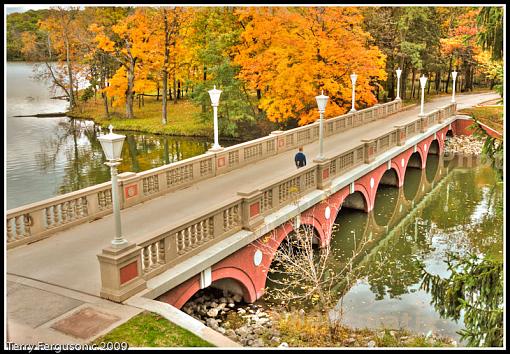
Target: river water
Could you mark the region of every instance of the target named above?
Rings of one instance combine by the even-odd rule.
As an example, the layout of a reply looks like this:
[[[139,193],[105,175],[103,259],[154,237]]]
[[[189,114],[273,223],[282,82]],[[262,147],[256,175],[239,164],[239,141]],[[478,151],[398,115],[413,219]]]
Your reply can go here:
[[[80,120],[73,120],[67,117],[51,118],[21,117],[14,116],[43,113],[66,112],[69,103],[65,100],[51,99],[50,97],[62,95],[60,91],[50,92],[50,83],[33,79],[33,67],[32,63],[16,62],[8,62],[6,69],[6,83],[7,93],[5,141],[6,204],[8,209],[39,201],[110,180],[109,168],[104,163],[104,157],[100,144],[97,139],[98,129],[92,121]],[[213,145],[208,139],[175,137],[171,136],[115,131],[126,136],[122,154],[123,160],[118,172],[139,172],[198,155],[207,151]],[[231,144],[221,141],[222,145],[227,146]]]
[[[463,346],[457,331],[464,328],[462,316],[458,321],[447,318],[442,318],[431,303],[431,295],[420,288],[422,277],[420,265],[430,273],[445,277],[450,274],[445,261],[447,251],[462,255],[468,252],[499,259],[503,258],[503,185],[492,168],[481,164],[471,157],[451,156],[444,158],[430,155],[425,170],[409,168],[406,173],[404,187],[379,186],[375,207],[370,213],[343,207],[335,220],[336,228],[331,241],[331,266],[337,274],[355,250],[354,276],[332,313],[333,318],[340,319],[343,324],[356,328],[402,328],[426,335],[430,332],[453,338]],[[346,289],[344,281],[334,289]],[[269,288],[277,285],[268,280],[267,284]],[[265,300],[272,301],[269,295]]]

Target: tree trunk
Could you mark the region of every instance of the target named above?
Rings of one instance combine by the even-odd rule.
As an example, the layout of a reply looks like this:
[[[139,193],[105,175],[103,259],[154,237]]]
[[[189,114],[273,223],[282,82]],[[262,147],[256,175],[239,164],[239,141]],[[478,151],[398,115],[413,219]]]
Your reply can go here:
[[[415,77],[416,69],[414,68],[412,68],[412,74],[411,91],[411,98],[414,98],[415,96]]]
[[[127,74],[128,83],[126,91],[126,110],[127,118],[131,119],[134,117],[133,110],[133,104],[134,94],[133,90],[134,84],[134,79],[135,61],[131,60],[128,67]]]
[[[450,58],[449,68],[448,70],[448,74],[445,86],[445,93],[448,93],[448,87],[450,79],[451,72],[453,61],[453,54]]]
[[[204,64],[203,69],[203,79],[204,83],[205,83],[207,79],[207,74],[206,67]],[[204,102],[202,104],[202,113],[205,113],[206,111],[206,106]]]
[[[70,52],[69,43],[67,37],[67,35],[64,35],[65,42],[66,48],[66,61],[67,63],[70,93],[70,105],[72,109],[73,108],[77,105],[76,104],[73,86],[74,87],[73,81],[72,68],[70,58]]]
[[[441,77],[441,73],[440,71],[436,71],[435,76],[435,90],[436,94],[438,94],[440,89]]]
[[[106,117],[108,118],[110,117],[109,113],[108,104],[108,98],[106,93],[104,92],[101,93],[103,100],[105,109]]]
[[[407,78],[408,74],[407,65],[404,63],[402,66],[402,71],[401,82],[402,86],[401,93],[401,98],[404,99],[406,98],[407,82]]]
[[[430,93],[431,81],[432,81],[430,77],[431,77],[431,73],[427,73],[427,75],[429,78],[427,81],[427,95],[431,94]]]

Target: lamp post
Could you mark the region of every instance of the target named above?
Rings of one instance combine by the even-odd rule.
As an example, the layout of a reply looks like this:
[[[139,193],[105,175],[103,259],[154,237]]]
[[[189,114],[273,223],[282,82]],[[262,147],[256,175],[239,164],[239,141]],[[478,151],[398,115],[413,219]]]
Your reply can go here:
[[[112,194],[113,210],[115,222],[115,237],[110,243],[115,247],[120,248],[127,244],[127,240],[122,238],[121,231],[120,208],[119,201],[117,177],[117,166],[120,165],[122,148],[125,136],[123,135],[116,134],[112,132],[113,126],[109,126],[110,131],[109,134],[99,136],[98,139],[100,142],[104,153],[108,161],[104,163],[111,168]]]
[[[455,103],[455,94],[456,82],[457,74],[459,74],[455,71],[452,72],[453,83],[452,98],[451,102],[454,103]]]
[[[317,160],[322,160],[324,159],[323,150],[323,123],[325,110],[329,97],[324,95],[322,90],[321,95],[315,97],[317,102],[318,108],[320,115],[319,139],[319,155],[317,156]]]
[[[420,76],[420,84],[422,93],[421,96],[421,108],[420,115],[424,115],[424,93],[425,87],[427,80],[427,79],[423,74],[421,78]]]
[[[220,150],[221,146],[219,145],[218,130],[218,124],[217,111],[219,103],[219,99],[222,92],[221,90],[216,89],[215,84],[213,89],[208,91],[211,100],[211,104],[213,108],[214,114],[214,144],[212,148],[209,150]]]
[[[400,79],[402,71],[399,67],[396,71],[397,77],[397,94],[395,99],[398,100],[400,100]]]
[[[352,84],[352,107],[350,111],[351,112],[356,112],[355,105],[355,84],[357,79],[357,75],[354,73],[350,75],[351,80]]]

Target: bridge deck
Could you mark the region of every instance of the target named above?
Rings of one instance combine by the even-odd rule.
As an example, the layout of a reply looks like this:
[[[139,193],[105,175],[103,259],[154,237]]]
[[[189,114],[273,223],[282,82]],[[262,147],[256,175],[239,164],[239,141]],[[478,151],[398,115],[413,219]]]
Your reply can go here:
[[[265,184],[295,171],[294,158],[295,151],[288,151],[216,177],[201,181],[187,188],[164,195],[121,211],[123,236],[130,241],[136,242],[144,239],[146,234],[182,224],[183,219],[202,215],[207,211],[236,197],[238,191],[259,184]],[[114,233],[114,222],[112,214],[104,218],[59,232],[49,238],[27,245],[18,247],[7,251],[7,273],[34,279],[67,288],[98,296],[100,291],[100,278],[99,265],[96,255],[112,240]],[[363,139],[383,134],[392,130],[394,125],[403,124],[413,121],[419,113],[419,107],[392,115],[387,118],[367,124],[327,138],[324,142],[324,153],[326,157],[337,155],[354,147]],[[499,96],[493,93],[457,95],[458,110]],[[450,102],[450,96],[435,99],[424,106],[427,113]],[[318,141],[304,146],[309,166],[318,153]]]

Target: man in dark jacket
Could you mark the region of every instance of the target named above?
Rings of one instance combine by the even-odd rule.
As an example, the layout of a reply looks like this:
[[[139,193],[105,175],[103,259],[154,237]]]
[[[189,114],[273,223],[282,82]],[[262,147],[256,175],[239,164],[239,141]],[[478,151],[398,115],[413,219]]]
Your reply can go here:
[[[306,158],[303,152],[303,147],[299,147],[299,151],[298,152],[295,156],[295,163],[297,168],[303,167],[306,166]]]

